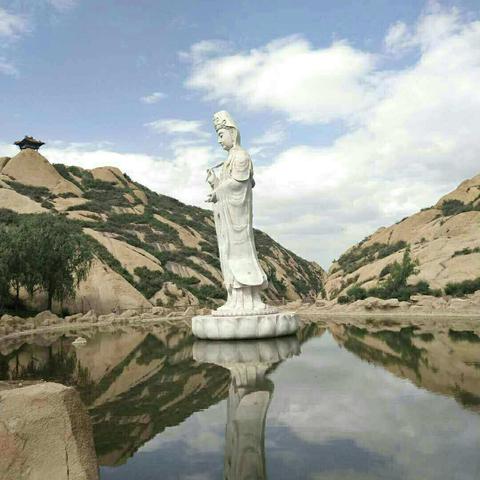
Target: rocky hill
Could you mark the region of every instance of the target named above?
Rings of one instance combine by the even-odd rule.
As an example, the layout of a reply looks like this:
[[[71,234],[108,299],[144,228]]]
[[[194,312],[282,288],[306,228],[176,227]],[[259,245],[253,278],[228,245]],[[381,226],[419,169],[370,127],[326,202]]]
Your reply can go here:
[[[413,262],[417,262],[416,273],[408,277],[408,285],[415,285],[422,281],[422,294],[451,295],[470,293],[480,289],[480,174],[463,182],[452,192],[444,196],[433,206],[425,209],[387,228],[383,227],[348,250],[330,267],[325,284],[325,288],[328,298],[333,299],[347,296],[347,292],[354,286],[358,286],[367,291],[383,283],[389,276],[394,262],[401,262],[407,247]]]
[[[87,279],[80,284],[75,298],[63,305],[71,312],[94,310],[101,313],[132,308],[147,309],[153,305],[162,306],[215,305],[223,302],[224,295],[213,220],[211,211],[185,204],[173,198],[154,192],[134,181],[115,167],[105,167],[89,170],[61,164],[53,165],[36,150],[29,148],[20,151],[15,157],[0,157],[0,222],[14,213],[22,215],[49,212],[66,216],[70,221],[79,223],[88,238],[96,257]],[[265,296],[273,302],[311,298],[322,292],[324,271],[315,263],[304,260],[275,242],[266,234],[257,230],[255,234],[259,258],[270,280]],[[44,297],[37,295],[30,306],[44,309]]]

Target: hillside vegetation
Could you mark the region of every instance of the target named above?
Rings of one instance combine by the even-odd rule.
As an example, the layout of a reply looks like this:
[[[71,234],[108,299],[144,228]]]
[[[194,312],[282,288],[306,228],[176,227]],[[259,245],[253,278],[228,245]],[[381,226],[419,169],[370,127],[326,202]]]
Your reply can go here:
[[[383,227],[348,250],[334,262],[329,270],[325,285],[327,296],[331,299],[338,299],[341,304],[364,299],[368,297],[409,299],[411,295],[418,294],[438,296],[463,296],[480,290],[480,174],[461,183],[458,188],[441,198],[436,205],[425,209],[387,228]]]
[[[134,181],[115,167],[103,167],[90,170],[59,164],[53,165],[36,151],[27,148],[12,158],[0,158],[0,223],[10,220],[14,211],[17,216],[44,214],[60,216],[79,227],[95,258],[87,278],[79,284],[74,297],[63,302],[62,306],[72,312],[94,309],[100,313],[131,308],[147,308],[152,305],[175,306],[199,305],[213,306],[223,302],[225,297],[218,256],[213,218],[210,211],[185,204],[173,198],[154,192]],[[264,294],[272,302],[312,298],[322,293],[324,272],[316,263],[306,261],[280,245],[263,232],[255,230],[255,238],[260,261],[269,278],[269,287]],[[25,293],[24,300],[31,308],[40,308],[46,303],[45,296],[39,291],[31,301]]]

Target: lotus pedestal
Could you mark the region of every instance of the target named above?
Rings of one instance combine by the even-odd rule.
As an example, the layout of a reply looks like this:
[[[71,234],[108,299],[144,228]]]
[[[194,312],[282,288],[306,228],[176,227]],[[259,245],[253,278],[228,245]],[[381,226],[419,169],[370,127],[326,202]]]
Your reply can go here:
[[[290,312],[277,312],[265,314],[219,315],[212,314],[193,317],[192,322],[192,329],[193,333],[197,338],[204,339],[218,340],[239,339],[253,339],[279,337],[294,334],[298,329],[298,321],[294,313]]]

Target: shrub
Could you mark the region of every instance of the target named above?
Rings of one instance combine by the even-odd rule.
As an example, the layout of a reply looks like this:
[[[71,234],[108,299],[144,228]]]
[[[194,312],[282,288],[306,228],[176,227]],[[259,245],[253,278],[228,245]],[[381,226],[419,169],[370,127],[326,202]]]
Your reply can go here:
[[[465,205],[461,200],[454,199],[450,199],[444,201],[442,205],[442,214],[445,216],[449,216],[464,212],[470,210],[469,205]]]
[[[480,276],[475,279],[471,280],[465,280],[461,282],[453,283],[447,283],[445,290],[445,294],[456,297],[462,297],[468,294],[474,293],[480,289]]]
[[[396,298],[401,301],[408,301],[412,295],[417,294],[441,296],[442,290],[431,290],[427,281],[420,281],[414,285],[407,285],[407,281],[410,275],[417,273],[417,262],[413,260],[410,255],[410,249],[406,248],[401,264],[398,262],[388,265],[389,269],[388,278],[382,282],[377,286],[367,290],[357,285],[353,286],[347,290],[346,295],[342,296],[342,302],[339,297],[339,303],[347,303],[366,298],[370,296],[385,299],[392,298]]]
[[[6,181],[16,192],[20,194],[28,197],[34,201],[40,203],[47,208],[51,208],[53,206],[48,200],[54,197],[53,196],[48,188],[44,187],[40,187],[22,184],[22,183],[14,181]],[[42,204],[47,201],[46,205]]]
[[[480,210],[480,205],[474,205],[474,202],[466,204],[460,200],[454,199],[445,200],[442,205],[442,214],[445,216],[449,216],[454,215],[465,212],[472,211],[476,211]]]
[[[367,298],[367,293],[366,289],[357,285],[354,285],[348,289],[346,293],[350,300],[351,301],[362,300],[366,298]]]
[[[476,253],[480,253],[480,247],[476,247],[472,249],[467,247],[461,250],[457,251],[454,252],[453,257],[458,256],[467,255]]]
[[[342,255],[338,260],[339,265],[345,273],[351,273],[376,259],[384,258],[406,247],[407,243],[404,241],[399,241],[392,244],[384,244],[376,242],[366,247],[362,247],[359,245]]]

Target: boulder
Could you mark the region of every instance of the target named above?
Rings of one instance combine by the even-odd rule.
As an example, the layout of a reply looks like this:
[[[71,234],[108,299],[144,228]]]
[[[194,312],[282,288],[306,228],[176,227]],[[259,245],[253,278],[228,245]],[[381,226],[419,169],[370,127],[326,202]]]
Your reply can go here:
[[[137,313],[135,310],[129,309],[123,312],[119,315],[118,314],[118,318],[125,319],[135,316]]]
[[[163,307],[157,306],[152,308],[152,313],[155,315],[163,315],[165,312],[165,308]]]
[[[0,479],[5,480],[55,480],[60,479],[95,480],[99,478],[90,419],[75,389],[54,383],[44,383],[0,392]]]
[[[64,320],[69,323],[76,323],[83,315],[83,313],[77,313],[77,314],[66,316],[65,316]]]
[[[98,322],[107,322],[114,321],[116,314],[115,313],[112,313],[108,314],[100,315],[98,318]]]
[[[195,315],[196,312],[194,308],[190,306],[184,311],[183,315],[187,316],[191,316]]]
[[[96,323],[98,319],[96,313],[92,310],[90,310],[81,317],[78,321],[82,323]]]
[[[55,314],[48,310],[44,310],[46,311],[41,312],[34,317],[33,320],[35,325],[40,326],[38,325],[45,326],[53,325],[59,322],[59,317]]]
[[[4,314],[0,319],[1,324],[6,325],[14,325],[16,322],[16,320],[14,316],[8,314]]]
[[[449,300],[448,305],[450,309],[457,310],[465,310],[470,309],[475,307],[475,303],[469,300],[470,299],[457,298],[453,298]]]
[[[187,290],[179,287],[174,282],[164,282],[161,290],[158,291],[150,300],[154,305],[161,306],[165,306],[186,307],[190,305],[198,305],[199,303],[198,299],[193,294]]]
[[[363,305],[367,310],[371,310],[379,307],[380,299],[375,297],[368,297],[363,301]]]
[[[87,279],[79,284],[75,299],[70,301],[65,302],[65,306],[71,311],[84,311],[92,309],[98,314],[107,314],[113,311],[129,309],[129,308],[140,309],[150,309],[152,306],[141,293],[119,274],[115,272],[107,265],[96,259],[93,263]]]
[[[398,299],[394,298],[390,299],[381,300],[379,303],[379,307],[382,309],[394,309],[399,307],[400,305],[400,303]]]

